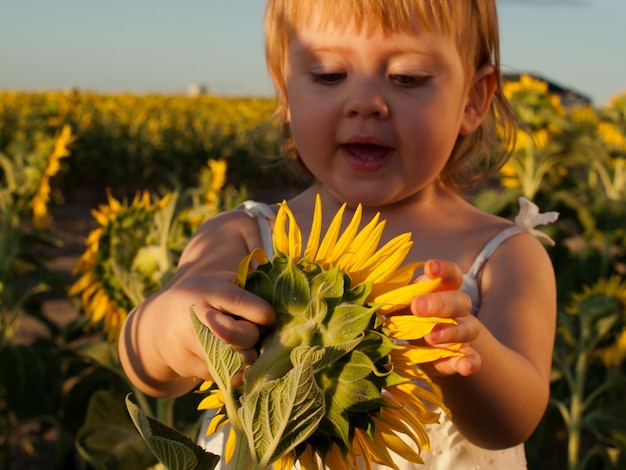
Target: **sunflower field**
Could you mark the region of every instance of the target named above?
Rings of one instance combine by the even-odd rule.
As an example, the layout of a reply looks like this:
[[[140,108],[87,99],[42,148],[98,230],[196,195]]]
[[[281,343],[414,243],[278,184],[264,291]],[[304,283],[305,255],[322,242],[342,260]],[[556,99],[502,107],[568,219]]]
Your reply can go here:
[[[194,392],[176,399],[156,399],[140,394],[124,376],[117,355],[116,338],[124,318],[133,307],[168,282],[175,271],[178,257],[193,232],[203,221],[248,199],[273,200],[292,194],[306,184],[275,156],[281,154],[282,128],[273,121],[274,100],[268,98],[194,97],[162,95],[106,95],[76,91],[31,93],[0,90],[0,469],[19,468],[84,469],[150,469],[159,465],[129,415],[125,398],[130,392],[141,417],[158,420],[188,437],[196,436],[200,425],[197,407],[208,395]],[[512,219],[520,195],[534,201],[544,211],[559,211],[559,220],[545,230],[557,243],[548,249],[557,276],[558,316],[549,407],[526,447],[530,469],[626,469],[626,93],[618,94],[605,106],[564,105],[559,96],[550,92],[546,83],[524,75],[516,81],[507,82],[505,91],[526,128],[519,134],[512,158],[486,188],[470,196],[480,209]],[[65,242],[54,231],[55,218],[64,205],[91,204],[90,227],[69,281],[50,268],[51,258]],[[60,326],[43,313],[42,303],[49,295],[65,298],[77,313],[68,325]],[[25,342],[18,334],[26,318],[36,321],[44,332]]]

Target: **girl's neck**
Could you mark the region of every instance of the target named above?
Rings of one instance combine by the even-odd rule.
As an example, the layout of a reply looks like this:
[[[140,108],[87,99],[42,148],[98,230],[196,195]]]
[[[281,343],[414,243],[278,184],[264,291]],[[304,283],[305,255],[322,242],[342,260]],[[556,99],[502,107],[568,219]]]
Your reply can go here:
[[[376,207],[363,207],[363,220],[370,220],[376,213],[380,212],[381,218],[387,220],[388,225],[402,227],[411,226],[411,230],[425,229],[452,215],[465,202],[461,196],[439,183],[436,183],[409,197],[394,203]],[[314,185],[289,202],[290,208],[303,220],[312,219],[315,197],[319,193],[322,201],[324,225],[328,226],[334,215],[344,202],[329,192],[322,185]],[[344,213],[344,225],[349,222],[356,207],[348,206]],[[391,231],[396,231],[390,227]]]

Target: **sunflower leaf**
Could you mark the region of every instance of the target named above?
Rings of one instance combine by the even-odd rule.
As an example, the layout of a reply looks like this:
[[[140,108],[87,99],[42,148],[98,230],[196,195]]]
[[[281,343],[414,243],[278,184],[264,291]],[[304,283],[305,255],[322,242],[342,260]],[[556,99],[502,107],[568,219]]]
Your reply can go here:
[[[323,299],[331,309],[336,307],[341,300],[344,293],[344,275],[337,269],[332,269],[328,271],[323,271],[311,279],[310,284],[310,290],[313,297]]]
[[[319,425],[319,430],[321,433],[338,437],[342,441],[346,447],[350,448],[350,441],[349,436],[350,428],[350,424],[346,410],[336,398],[333,393],[326,393],[325,396],[326,409],[324,418]]]
[[[276,458],[288,452],[302,442],[315,431],[324,414],[324,395],[313,378],[312,364],[319,351],[307,348],[308,352],[292,354],[292,359],[296,365],[285,375],[278,379],[266,382],[263,386],[242,398],[242,405],[239,411],[239,418],[247,438],[254,447],[259,467],[263,468],[268,465]]]
[[[343,304],[336,307],[327,317],[327,323],[325,331],[323,333],[324,344],[329,345],[346,342],[353,339],[363,332],[368,326],[376,309],[357,305]]]
[[[325,300],[319,297],[314,296],[309,303],[304,311],[302,316],[307,320],[313,320],[316,324],[320,324],[326,317],[328,313],[329,308]]]
[[[126,405],[129,413],[137,429],[154,455],[170,470],[190,470],[199,469],[210,470],[215,468],[221,457],[207,452],[186,436],[173,429],[168,427],[156,420],[149,417],[135,404],[130,399],[130,394],[126,398]]]
[[[283,264],[275,263],[275,267],[284,266],[282,270],[277,276],[275,280],[273,306],[277,312],[287,312],[294,316],[302,314],[310,301],[310,290],[308,281],[305,275],[291,262],[289,261]]]
[[[324,373],[327,386],[324,388],[331,390],[334,395],[335,400],[344,409],[348,411],[366,411],[380,406],[382,397],[378,388],[368,377],[375,371],[376,367],[366,355],[357,350],[353,351],[334,366]]]
[[[274,286],[269,276],[261,271],[257,270],[249,273],[246,280],[245,287],[246,290],[262,298],[268,302],[272,302],[274,293]]]
[[[339,344],[327,346],[323,348],[323,353],[318,361],[314,362],[314,370],[317,372],[336,362],[355,348],[361,343],[363,337],[359,336],[357,338],[347,342]]]
[[[350,279],[348,275],[343,275],[345,280],[347,277],[348,282],[344,282],[346,286],[346,289],[343,296],[343,301],[347,303],[357,304],[360,305],[364,305],[372,290],[372,284],[371,282],[359,284],[353,287],[350,287]]]
[[[374,362],[386,357],[396,346],[390,341],[388,337],[376,331],[368,330],[365,335],[365,336],[360,344],[359,350],[365,354]]]
[[[218,339],[207,326],[200,322],[194,312],[193,307],[190,307],[189,311],[195,333],[204,350],[209,371],[214,381],[226,397],[232,388],[232,381],[234,377],[240,370],[244,363],[243,355],[234,350],[231,346]]]

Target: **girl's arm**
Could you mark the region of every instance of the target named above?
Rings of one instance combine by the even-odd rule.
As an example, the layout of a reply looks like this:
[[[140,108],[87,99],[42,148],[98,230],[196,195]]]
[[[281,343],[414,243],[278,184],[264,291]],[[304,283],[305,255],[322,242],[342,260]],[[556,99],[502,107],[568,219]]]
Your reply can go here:
[[[481,277],[481,306],[477,317],[462,315],[457,318],[458,326],[440,327],[425,339],[431,344],[438,345],[454,342],[464,342],[467,357],[436,362],[428,370],[435,381],[442,389],[444,401],[451,411],[453,421],[466,438],[481,447],[494,449],[510,447],[525,441],[535,429],[545,410],[549,396],[549,379],[556,321],[556,291],[553,269],[548,255],[539,242],[529,235],[519,234],[504,242],[486,264]],[[439,304],[441,299],[430,298],[430,308],[446,316],[455,316]],[[412,307],[414,314],[422,314],[417,298]]]

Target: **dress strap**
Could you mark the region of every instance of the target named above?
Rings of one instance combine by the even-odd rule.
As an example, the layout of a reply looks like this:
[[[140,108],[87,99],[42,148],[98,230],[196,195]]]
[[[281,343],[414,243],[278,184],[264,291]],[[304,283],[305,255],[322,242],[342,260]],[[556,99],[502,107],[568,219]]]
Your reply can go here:
[[[275,215],[272,209],[267,204],[250,200],[247,200],[237,206],[236,209],[243,209],[246,213],[249,216],[257,219],[259,226],[262,243],[262,247],[269,259],[273,258],[273,245],[272,232],[270,226],[270,220],[275,220]]]
[[[469,295],[472,302],[472,314],[476,315],[480,306],[480,290],[478,285],[480,273],[487,261],[499,246],[507,239],[519,233],[529,233],[550,245],[554,245],[554,241],[549,236],[534,228],[538,225],[543,225],[555,222],[559,214],[555,212],[540,213],[538,208],[534,203],[523,197],[519,197],[520,209],[520,213],[514,218],[515,225],[508,227],[488,241],[474,261],[468,272],[464,275],[463,284],[461,289]]]

